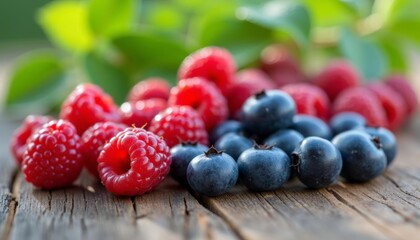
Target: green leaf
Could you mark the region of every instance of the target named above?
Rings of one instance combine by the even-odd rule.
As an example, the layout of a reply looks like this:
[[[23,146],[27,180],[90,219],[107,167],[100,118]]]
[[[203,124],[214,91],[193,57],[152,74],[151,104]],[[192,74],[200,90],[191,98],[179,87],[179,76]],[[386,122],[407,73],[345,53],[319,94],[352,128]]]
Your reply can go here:
[[[38,16],[38,21],[51,40],[64,49],[76,52],[85,52],[91,49],[94,43],[94,38],[89,27],[87,9],[85,2],[77,1],[61,0],[63,1],[55,1],[48,4],[41,9]]]
[[[307,0],[303,0],[303,2],[307,8],[313,20],[315,26],[320,26],[324,27],[333,26],[341,24],[348,24],[353,22],[355,18],[355,14],[353,9],[352,9],[342,1],[334,0],[325,0],[319,1]]]
[[[90,53],[85,55],[83,59],[83,66],[86,73],[88,77],[89,81],[101,87],[104,91],[108,93],[113,97],[115,102],[119,104],[123,103],[125,101],[130,85],[130,81],[128,77],[124,72],[94,53]]]
[[[350,60],[351,63],[358,69],[362,76],[366,80],[375,80],[379,79],[386,73],[387,67],[388,62],[385,54],[381,50],[378,46],[373,43],[361,38],[353,33],[349,28],[343,28],[341,32],[339,47],[343,55]]]
[[[89,7],[89,20],[90,26],[93,32],[99,35],[108,37],[109,36],[113,36],[129,31],[131,27],[134,20],[135,12],[135,8],[136,0],[90,0]]]
[[[408,63],[407,59],[408,57],[404,50],[401,43],[398,43],[398,39],[393,38],[395,37],[389,36],[391,37],[382,37],[379,39],[379,43],[383,51],[387,56],[388,61],[389,69],[392,72],[403,72],[407,70],[408,68]]]
[[[311,21],[309,13],[305,7],[298,3],[290,1],[263,1],[260,3],[246,3],[239,8],[237,12],[238,18],[249,21],[264,27],[277,30],[283,30],[291,35],[297,42],[303,46],[307,46],[310,37]]]

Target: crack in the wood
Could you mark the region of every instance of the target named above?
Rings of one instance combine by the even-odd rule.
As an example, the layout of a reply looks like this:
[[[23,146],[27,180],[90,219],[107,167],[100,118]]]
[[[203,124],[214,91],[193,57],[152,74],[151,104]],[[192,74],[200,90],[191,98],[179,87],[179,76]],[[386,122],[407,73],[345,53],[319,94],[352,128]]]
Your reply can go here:
[[[141,218],[143,217],[138,216],[137,207],[135,197],[130,197],[130,198],[132,205],[134,213],[134,224],[138,223],[137,222],[136,220]]]
[[[60,220],[62,220],[64,215],[65,215],[65,214],[67,210],[67,205],[66,207],[68,199],[67,198],[67,192],[68,191],[64,190],[64,197],[65,195],[63,206],[63,210],[60,215]]]
[[[190,239],[189,228],[190,213],[188,207],[187,202],[185,197],[183,197],[184,209],[184,222],[183,226],[184,238],[186,239]]]
[[[296,198],[292,195],[288,196],[290,195],[286,193],[286,191],[283,192],[284,194],[290,201],[298,203],[298,204],[304,208],[307,212],[308,213],[313,216],[315,215],[312,211]]]
[[[70,216],[70,217],[69,221],[71,226],[73,224],[73,220],[74,206],[74,195],[72,195],[71,200]]]
[[[14,221],[19,204],[19,190],[20,186],[19,181],[19,170],[18,168],[14,168],[10,178],[10,182],[8,186],[10,201],[8,205],[8,212],[5,220],[4,227],[3,231],[1,235],[1,239],[6,240],[8,240],[12,231]]]
[[[81,232],[82,238],[83,240],[85,235],[86,237],[87,230],[87,226],[84,218],[81,218],[80,220],[81,228]]]
[[[264,199],[278,214],[284,218],[287,225],[291,228],[295,228],[294,224],[292,224],[289,220],[289,219],[285,214],[285,213],[281,211],[276,207],[269,201],[260,193],[260,194]],[[277,191],[273,191],[274,194],[284,205],[285,203],[276,192]]]
[[[386,179],[392,183],[395,187],[403,193],[418,200],[420,200],[420,197],[416,196],[401,188],[401,186],[394,180],[389,176],[386,173],[384,176],[385,180]]]

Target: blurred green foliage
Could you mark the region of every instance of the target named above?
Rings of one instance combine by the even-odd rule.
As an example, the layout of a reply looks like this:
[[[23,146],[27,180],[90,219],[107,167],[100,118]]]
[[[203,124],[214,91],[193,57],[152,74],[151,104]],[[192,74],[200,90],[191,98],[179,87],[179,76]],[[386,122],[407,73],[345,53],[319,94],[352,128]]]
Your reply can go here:
[[[7,109],[13,112],[24,109],[47,111],[57,106],[71,86],[81,82],[89,81],[101,86],[115,98],[118,103],[123,102],[128,89],[140,79],[150,76],[161,76],[174,83],[179,65],[188,54],[200,48],[211,45],[224,47],[231,51],[239,68],[256,65],[262,49],[271,43],[286,43],[290,46],[296,46],[303,64],[317,63],[325,61],[325,57],[344,57],[351,61],[365,79],[378,79],[392,71],[404,72],[407,68],[407,49],[420,47],[420,14],[416,14],[420,6],[420,1],[412,0],[302,0],[298,1],[276,0],[265,1],[251,0],[223,1],[178,0],[59,0],[48,3],[39,10],[36,19],[39,24],[56,48],[27,54],[16,63],[6,101]]]

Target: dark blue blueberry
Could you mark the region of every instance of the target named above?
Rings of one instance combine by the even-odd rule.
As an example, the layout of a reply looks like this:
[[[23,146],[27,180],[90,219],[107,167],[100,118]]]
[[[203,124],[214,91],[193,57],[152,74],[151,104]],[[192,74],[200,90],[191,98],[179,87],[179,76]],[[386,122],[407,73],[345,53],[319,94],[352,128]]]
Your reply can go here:
[[[247,150],[241,154],[238,160],[239,177],[242,183],[248,188],[254,191],[272,191],[277,189],[283,185],[289,178],[290,174],[290,160],[286,153],[278,148],[274,147],[262,146],[256,146]]]
[[[303,135],[305,137],[315,136],[323,138],[329,140],[332,138],[332,134],[330,129],[328,125],[323,121],[320,119],[313,116],[307,115],[296,115],[293,120],[293,125],[290,127]]]
[[[182,143],[175,146],[170,150],[172,161],[170,169],[170,173],[173,178],[180,183],[184,185],[188,186],[186,174],[187,168],[192,159],[197,156],[207,151],[207,147],[203,145],[195,143]]]
[[[288,128],[292,124],[294,116],[296,112],[296,106],[292,98],[287,94],[279,90],[270,90],[268,91],[263,91],[254,95],[247,99],[242,108],[241,121],[244,130],[251,135],[266,136],[280,129]]]
[[[358,130],[350,130],[337,135],[331,142],[337,147],[341,154],[343,161],[343,167],[341,175],[349,181],[358,182],[365,182],[373,179],[382,174],[387,166],[387,162],[385,154],[380,145],[380,140],[376,137],[372,137],[368,134]]]
[[[386,156],[387,160],[387,165],[389,166],[395,158],[397,154],[397,141],[394,134],[390,131],[385,128],[379,127],[378,128],[374,127],[365,127],[361,128],[358,128],[358,130],[363,130],[373,137],[379,137],[382,148]]]
[[[220,124],[213,129],[210,135],[210,139],[213,144],[221,137],[226,134],[231,132],[236,133],[238,133],[242,131],[241,123],[238,121],[233,120],[229,120]]]
[[[367,122],[365,118],[361,115],[357,113],[353,112],[343,112],[336,115],[331,119],[330,124],[331,129],[334,135],[359,127],[363,127],[367,125]]]
[[[213,147],[211,147],[206,153],[197,156],[189,163],[187,170],[187,179],[190,186],[195,192],[208,196],[219,196],[229,191],[235,184],[238,178],[238,169],[237,164],[233,158],[227,154],[220,152]]]
[[[316,189],[326,187],[337,181],[342,169],[343,163],[340,153],[336,147],[329,141],[319,137],[309,137],[304,139],[296,149],[292,155],[292,163],[296,171],[299,180],[308,187]]]
[[[292,153],[299,144],[304,138],[303,135],[296,131],[291,129],[284,129],[276,132],[268,137],[264,142],[264,144],[273,146],[279,148],[285,152],[289,157],[290,158]]]
[[[233,159],[237,160],[241,153],[250,148],[254,145],[253,141],[243,136],[236,133],[228,133],[222,137],[216,142],[215,147],[220,150],[230,155]]]

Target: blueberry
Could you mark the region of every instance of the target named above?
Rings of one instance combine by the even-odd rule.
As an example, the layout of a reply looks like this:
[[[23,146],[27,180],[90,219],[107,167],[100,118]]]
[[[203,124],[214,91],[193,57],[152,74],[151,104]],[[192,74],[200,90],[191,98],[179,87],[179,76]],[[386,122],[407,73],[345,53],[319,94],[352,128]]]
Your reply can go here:
[[[170,150],[172,161],[170,171],[171,176],[177,181],[182,184],[188,186],[186,174],[188,165],[193,158],[207,151],[207,147],[203,145],[195,143],[182,143],[175,146]]]
[[[305,137],[315,136],[323,138],[329,140],[332,138],[332,134],[330,129],[328,125],[323,121],[320,119],[313,116],[307,115],[296,115],[293,120],[293,125],[290,127],[303,135]]]
[[[383,173],[387,164],[386,156],[380,145],[380,140],[376,137],[372,137],[368,134],[358,130],[350,130],[337,135],[331,142],[337,147],[341,154],[343,161],[343,168],[341,174],[343,177],[350,181],[357,182],[365,182],[373,179]]]
[[[235,184],[238,178],[238,169],[237,164],[233,158],[227,154],[219,151],[212,146],[206,153],[197,156],[189,163],[187,170],[187,179],[190,186],[194,191],[207,196],[219,196],[229,191]]]
[[[242,131],[241,123],[238,121],[233,120],[229,120],[220,124],[213,129],[210,135],[210,139],[213,144],[221,137],[226,134],[231,132],[238,133]]]
[[[269,136],[264,142],[264,144],[273,146],[282,149],[291,159],[291,155],[294,150],[304,138],[303,135],[296,131],[291,129],[284,129],[276,132]]]
[[[290,174],[290,160],[286,153],[278,148],[264,145],[260,146],[256,145],[255,147],[249,149],[242,153],[238,159],[239,178],[246,187],[254,191],[270,191],[275,190],[282,186],[289,178]]]
[[[293,118],[296,112],[296,106],[292,98],[287,94],[279,90],[269,90],[260,92],[248,98],[242,108],[241,121],[244,130],[251,135],[265,136],[275,132],[275,131],[289,127],[293,122]]]
[[[343,112],[336,115],[331,119],[330,124],[331,129],[334,135],[359,127],[361,127],[366,126],[367,122],[365,118],[361,115],[357,113],[353,112]]]
[[[392,132],[385,128],[379,127],[366,127],[362,128],[358,128],[359,130],[363,130],[373,137],[379,137],[382,148],[386,156],[387,160],[387,165],[389,166],[395,158],[397,154],[397,142],[395,136]]]
[[[340,153],[336,147],[329,141],[319,137],[309,137],[304,139],[292,154],[292,158],[293,166],[295,167],[297,175],[300,181],[308,187],[316,189],[327,187],[336,181],[340,175],[342,169],[343,163]]]
[[[255,144],[251,140],[243,136],[236,133],[227,133],[227,134],[223,136],[216,142],[215,147],[220,150],[228,154],[235,160],[237,160],[240,154],[249,148],[250,148]]]

